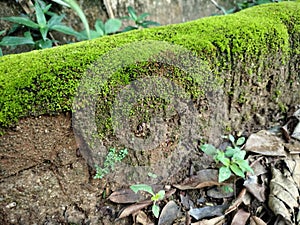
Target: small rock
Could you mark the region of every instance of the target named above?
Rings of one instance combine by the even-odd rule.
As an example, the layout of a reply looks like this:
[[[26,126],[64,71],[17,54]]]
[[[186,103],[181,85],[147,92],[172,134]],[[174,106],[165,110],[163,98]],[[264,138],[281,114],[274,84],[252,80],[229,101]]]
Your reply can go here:
[[[16,202],[13,202],[9,203],[7,206],[6,204],[6,208],[10,209],[15,207],[16,206]]]

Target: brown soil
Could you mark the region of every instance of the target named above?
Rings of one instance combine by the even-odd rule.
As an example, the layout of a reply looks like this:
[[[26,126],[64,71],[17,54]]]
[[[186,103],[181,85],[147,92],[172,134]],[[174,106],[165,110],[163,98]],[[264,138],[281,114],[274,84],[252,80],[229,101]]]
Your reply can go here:
[[[14,129],[7,132],[4,136],[0,137],[0,224],[104,224],[128,224],[128,220],[126,219],[114,223],[115,213],[118,212],[117,206],[108,206],[102,198],[103,189],[106,185],[102,182],[92,179],[86,162],[78,153],[77,145],[72,131],[70,115],[61,115],[54,117],[46,116],[22,119]]]

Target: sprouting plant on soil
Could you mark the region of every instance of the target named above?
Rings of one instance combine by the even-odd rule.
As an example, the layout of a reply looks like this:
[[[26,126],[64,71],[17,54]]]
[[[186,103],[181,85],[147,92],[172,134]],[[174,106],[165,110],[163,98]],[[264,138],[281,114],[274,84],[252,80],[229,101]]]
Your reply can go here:
[[[23,33],[24,37],[12,36],[4,36],[0,42],[0,46],[12,46],[12,47],[20,45],[35,45],[35,48],[38,49],[50,48],[56,42],[51,35],[50,31],[54,30],[65,34],[72,35],[76,36],[78,32],[67,26],[62,23],[64,15],[58,15],[54,13],[49,11],[51,4],[46,5],[43,1],[39,0],[39,1],[36,0],[34,7],[35,15],[35,19],[31,19],[27,14],[27,16],[11,17],[1,17],[0,19],[8,21],[20,25],[24,26],[29,30]],[[12,30],[8,33],[13,33],[16,29],[15,25]],[[46,19],[51,16],[49,20]]]
[[[219,168],[219,175],[218,179],[220,183],[226,180],[231,176],[232,172],[236,175],[240,177],[245,178],[245,172],[249,172],[253,173],[252,169],[249,165],[248,161],[244,159],[246,155],[246,151],[245,150],[241,150],[241,148],[245,141],[245,137],[241,137],[236,140],[235,139],[231,134],[227,137],[230,141],[232,146],[227,146],[225,150],[225,151],[220,150],[214,147],[213,145],[209,144],[205,144],[200,147],[201,150],[205,153],[213,157],[216,163],[220,162],[224,165]]]
[[[121,162],[128,154],[128,153],[127,149],[125,149],[118,151],[117,152],[115,148],[111,148],[108,153],[105,159],[103,167],[99,167],[98,165],[95,165],[96,170],[96,174],[94,177],[94,179],[101,179],[111,171],[113,171],[117,162]]]
[[[153,201],[152,210],[153,213],[156,218],[158,218],[160,210],[159,206],[156,203],[161,200],[165,197],[165,191],[163,190],[158,191],[160,192],[154,193],[154,192],[151,186],[150,186],[146,184],[135,184],[137,185],[132,185],[131,184],[130,189],[136,193],[139,191],[143,191],[148,193],[152,195],[151,200]]]

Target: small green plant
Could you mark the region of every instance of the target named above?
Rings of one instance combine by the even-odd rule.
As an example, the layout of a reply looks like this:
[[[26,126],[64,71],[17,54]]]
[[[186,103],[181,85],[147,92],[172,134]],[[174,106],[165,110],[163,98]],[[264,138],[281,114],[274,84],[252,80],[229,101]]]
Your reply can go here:
[[[121,27],[122,25],[122,21],[118,19],[109,19],[104,23],[99,19],[97,19],[94,26],[95,30],[90,30],[90,39],[92,39],[104,36],[105,35],[113,34],[117,32]],[[77,37],[80,40],[85,40],[89,39],[87,35],[86,34],[85,30],[81,32],[80,32]]]
[[[146,184],[135,184],[137,185],[132,185],[131,184],[130,189],[136,193],[139,191],[143,191],[148,193],[152,195],[151,200],[153,201],[152,210],[153,213],[156,218],[158,218],[160,210],[159,206],[156,203],[161,200],[164,199],[165,195],[165,191],[163,190],[158,191],[160,192],[154,193],[154,192],[151,186],[150,186]]]
[[[72,35],[76,36],[78,32],[77,32],[70,27],[66,26],[61,22],[65,15],[58,15],[54,13],[49,11],[51,4],[47,5],[43,2],[39,0],[40,1],[35,1],[35,20],[32,20],[29,16],[11,17],[4,17],[0,18],[0,19],[12,22],[19,25],[25,26],[29,30],[25,32],[23,37],[13,36],[4,36],[0,43],[0,46],[15,46],[28,44],[29,45],[34,45],[36,49],[40,49],[49,48],[57,41],[49,38],[49,31],[53,30],[58,31],[65,34]],[[46,15],[51,15],[51,17],[47,22]]]
[[[111,148],[108,153],[105,159],[104,164],[102,168],[97,165],[95,165],[96,170],[96,174],[94,177],[94,179],[101,179],[111,171],[113,171],[117,162],[121,162],[128,154],[128,153],[127,149],[125,149],[118,151],[117,152],[115,148]]]
[[[219,168],[219,175],[218,179],[220,183],[226,180],[231,176],[232,172],[237,176],[245,178],[245,172],[249,172],[253,173],[253,171],[246,160],[244,159],[247,151],[241,150],[241,146],[243,145],[245,141],[245,137],[242,137],[238,138],[235,142],[235,138],[231,135],[230,134],[227,138],[229,139],[232,145],[233,146],[229,146],[223,151],[216,148],[213,145],[209,144],[205,144],[200,147],[201,150],[205,153],[213,157],[217,164],[218,163],[220,162],[224,165]]]
[[[136,12],[133,7],[130,6],[128,7],[127,8],[129,16],[123,17],[122,18],[122,19],[129,20],[133,21],[135,24],[135,26],[128,26],[124,28],[123,32],[124,32],[141,28],[147,28],[150,26],[159,26],[160,24],[156,22],[150,20],[146,20],[146,16],[147,17],[151,14],[147,13],[143,13],[139,15],[136,14]]]

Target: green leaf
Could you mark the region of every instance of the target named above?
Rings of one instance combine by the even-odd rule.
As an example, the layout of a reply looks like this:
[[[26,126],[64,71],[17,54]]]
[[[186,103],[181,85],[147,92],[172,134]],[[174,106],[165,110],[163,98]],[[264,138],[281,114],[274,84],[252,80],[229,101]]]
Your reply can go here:
[[[228,137],[228,138],[231,142],[234,146],[235,144],[235,139],[233,135],[229,134]]]
[[[244,178],[245,177],[244,172],[240,169],[238,165],[234,163],[235,164],[231,164],[230,167],[230,168],[236,175]]]
[[[131,20],[131,17],[129,16],[124,16],[119,19],[123,20]]]
[[[143,13],[141,14],[137,17],[138,22],[139,21],[142,21],[151,14],[147,13]]]
[[[217,150],[217,153],[214,158],[217,162],[219,161],[223,163],[226,167],[229,166],[230,162],[230,161],[229,159],[225,157],[225,155],[223,151]]]
[[[104,35],[100,35],[97,31],[93,30],[90,30],[90,35],[92,40],[93,39],[103,36]],[[87,36],[85,35],[85,39],[87,40]],[[84,32],[82,34],[87,34]]]
[[[252,168],[250,167],[249,163],[245,160],[238,160],[234,163],[238,164],[239,168],[244,172],[252,172],[250,173],[254,174],[254,172]]]
[[[29,18],[25,17],[3,17],[1,18],[0,19],[3,20],[4,20],[19,24],[24,25],[31,28],[36,29],[40,28],[38,27],[40,26],[36,23],[30,20]]]
[[[117,19],[111,19],[107,20],[107,21],[104,26],[105,26],[104,28],[105,34],[109,34],[114,33],[120,29],[122,25],[122,24],[121,20]]]
[[[217,154],[217,150],[213,145],[209,144],[205,144],[200,147],[200,148],[204,153],[208,155],[213,156]]]
[[[232,193],[234,191],[233,188],[227,185],[223,186],[222,187],[222,191],[224,191],[226,193]]]
[[[134,7],[128,6],[127,9],[130,16],[132,20],[137,21],[137,16],[135,10],[132,8]]]
[[[161,190],[153,196],[151,198],[152,201],[158,201],[163,199],[165,195],[165,191],[163,190]]]
[[[130,189],[136,193],[139,191],[144,191],[149,193],[153,196],[155,195],[152,189],[152,187],[146,184],[135,184],[137,185],[132,185],[131,184]]]
[[[99,19],[97,19],[95,23],[95,26],[94,26],[96,30],[99,35],[99,36],[103,36],[105,32],[104,33],[105,28],[103,22]]]
[[[47,24],[50,30],[52,27],[52,26],[57,25],[61,25],[61,21],[63,20],[64,16],[65,15],[61,15],[59,16],[55,14],[55,15],[52,16],[47,23]]]
[[[35,7],[37,23],[39,24],[40,28],[44,28],[45,27],[47,22],[43,10],[42,10],[38,1],[35,2]]]
[[[236,140],[236,145],[239,146],[243,145],[245,142],[245,137],[239,137],[237,141]]]
[[[85,28],[85,29],[88,39],[91,39],[90,33],[90,29],[89,26],[88,21],[84,13],[75,0],[64,0],[64,2],[68,4],[77,14],[80,18]]]
[[[37,48],[40,49],[51,48],[53,43],[52,42],[51,40],[47,39],[45,40],[40,40],[35,42],[37,43],[35,43]]]
[[[0,30],[0,35],[1,35],[5,34],[6,30],[2,30],[1,32]]]
[[[52,5],[53,4],[49,4],[47,5],[43,8],[42,8],[45,15],[47,12],[48,12]]]
[[[138,29],[138,27],[132,26],[128,26],[126,27],[121,31],[124,32],[128,32],[129,31]]]
[[[245,158],[246,152],[247,151],[241,150],[236,152],[235,152],[232,158],[232,160],[236,160],[234,161],[239,160],[243,160]]]
[[[234,147],[228,146],[226,147],[225,156],[228,157],[232,157],[235,153],[240,151],[240,148],[236,147],[232,148]]]
[[[0,56],[3,56],[3,53],[1,47],[0,50]]]
[[[71,6],[62,0],[51,0],[57,3],[58,4],[62,5],[63,6],[69,7]]]
[[[39,29],[43,39],[45,42],[47,40],[48,28],[47,26],[43,27],[42,27]]]
[[[79,32],[75,31],[73,28],[63,25],[53,25],[52,28],[52,30],[56,30],[57,31],[65,34],[74,36],[78,39],[79,39],[83,38],[84,40],[84,36],[85,35],[83,35]]]
[[[24,37],[8,36],[7,36],[3,38],[0,43],[0,46],[15,46],[29,44],[35,44],[35,43],[32,38]]]
[[[160,23],[159,23],[152,21],[143,21],[141,24],[142,27],[147,28],[150,26],[160,26]]]
[[[219,168],[219,183],[220,183],[228,179],[228,177],[229,179],[231,175],[231,171],[229,167],[223,166]]]
[[[157,175],[153,173],[149,172],[148,173],[147,175],[152,178],[156,179],[157,177]]]
[[[159,206],[154,203],[152,206],[152,211],[155,217],[158,218],[159,216],[160,209]]]

